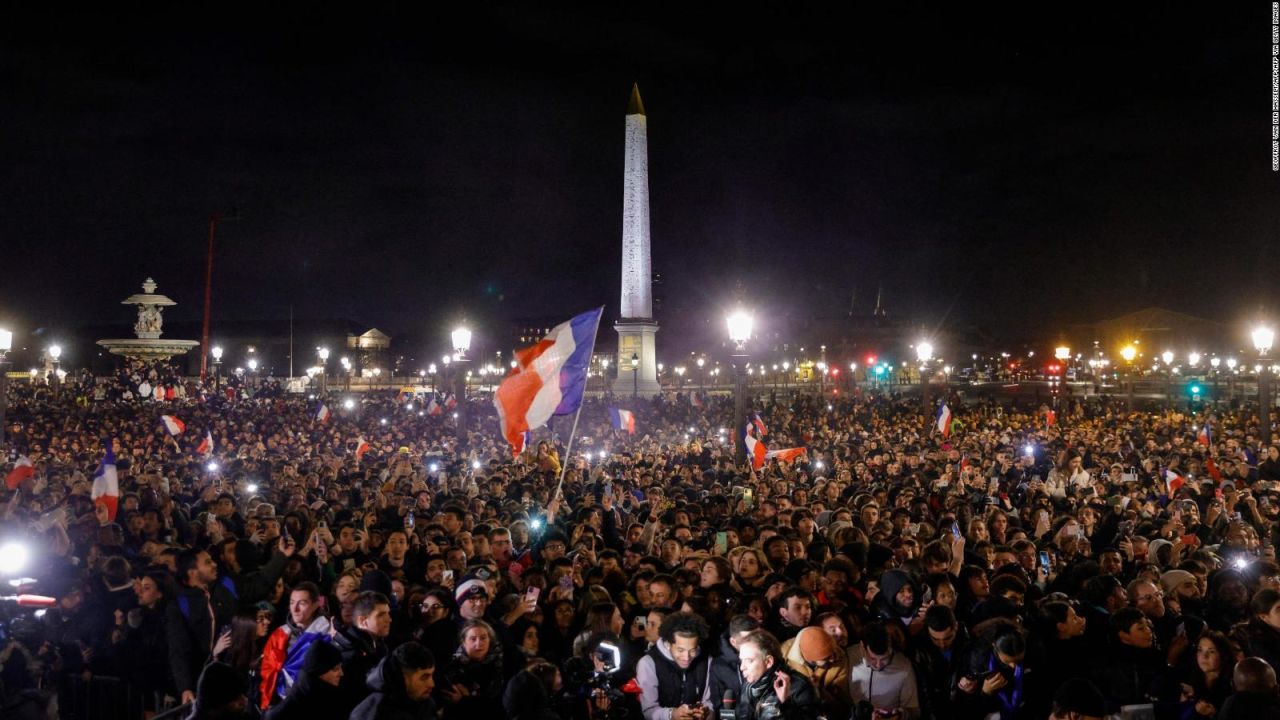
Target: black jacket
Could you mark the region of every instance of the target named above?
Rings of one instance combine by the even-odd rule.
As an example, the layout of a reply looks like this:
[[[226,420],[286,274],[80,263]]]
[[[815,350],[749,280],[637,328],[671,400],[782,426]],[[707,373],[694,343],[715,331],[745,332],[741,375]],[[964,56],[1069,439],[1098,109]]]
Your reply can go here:
[[[509,720],[560,720],[559,714],[554,711],[544,685],[534,674],[522,670],[512,678],[503,692],[502,703]]]
[[[194,692],[200,672],[208,660],[219,628],[230,624],[236,610],[236,600],[221,582],[214,582],[207,593],[200,588],[180,587],[166,611],[166,636],[169,642],[169,660],[175,688],[179,694],[188,690]]]
[[[264,716],[264,720],[346,720],[350,712],[339,689],[311,675],[305,670],[299,674],[298,681],[292,686],[284,699],[269,709]]]
[[[727,636],[720,635],[720,653],[713,659],[711,669],[712,678],[711,699],[717,712],[723,703],[726,692],[730,693],[736,698],[740,693],[742,682],[740,671],[738,652],[729,641]]]
[[[736,720],[811,720],[818,717],[820,707],[817,695],[812,687],[804,677],[784,667],[775,667],[754,683],[748,684],[744,683],[739,693],[736,709]],[[786,701],[779,704],[773,685],[778,672],[785,672],[791,680]]]
[[[419,702],[410,700],[405,690],[403,671],[394,656],[388,656],[370,671],[366,678],[366,683],[371,693],[349,714],[349,720],[436,720],[436,706],[429,698]]]
[[[347,626],[333,640],[333,644],[339,651],[342,658],[343,676],[340,682],[338,700],[344,711],[344,716],[352,710],[367,694],[365,680],[373,668],[388,655],[387,645],[363,630],[352,626]]]

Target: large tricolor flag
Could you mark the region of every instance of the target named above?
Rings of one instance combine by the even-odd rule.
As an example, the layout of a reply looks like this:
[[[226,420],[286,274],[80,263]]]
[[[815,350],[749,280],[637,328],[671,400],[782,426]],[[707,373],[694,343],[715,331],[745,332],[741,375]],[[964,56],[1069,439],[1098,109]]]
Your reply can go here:
[[[119,496],[119,488],[116,461],[111,442],[107,441],[105,448],[105,455],[99,467],[94,474],[91,497],[94,502],[104,504],[107,508],[110,520],[114,521],[117,513]]]
[[[175,416],[167,415],[162,415],[160,419],[167,432],[172,436],[176,436],[182,434],[185,429],[185,424]]]
[[[635,418],[632,412],[614,407],[609,407],[609,413],[614,429],[625,430],[630,434],[635,434]]]
[[[939,407],[935,423],[936,428],[945,438],[949,436],[951,430],[952,418],[951,412],[945,401]]]
[[[1210,424],[1207,420],[1204,425],[1200,429],[1197,435],[1197,442],[1202,445],[1208,448],[1211,444],[1212,438],[1212,433]]]
[[[775,459],[781,462],[789,463],[806,455],[806,449],[803,447],[790,448],[766,451],[765,459]]]
[[[326,422],[330,419],[331,415],[330,411],[324,403],[321,403],[316,414],[316,420],[322,423]]]
[[[332,628],[328,619],[320,615],[299,633],[287,625],[278,628],[270,635],[263,652],[260,673],[260,703],[263,710],[276,700],[285,696],[296,682],[301,671],[306,653],[312,644],[319,642],[330,642]]]
[[[214,441],[211,434],[211,431],[207,430],[205,438],[201,442],[196,449],[196,453],[203,455],[209,455],[213,453],[214,449]]]
[[[494,399],[503,435],[512,446],[514,454],[518,454],[523,446],[523,433],[544,426],[552,416],[573,413],[581,407],[589,365],[603,308],[597,308],[577,316],[553,328],[542,341],[516,352],[516,365],[496,391]]]
[[[443,407],[438,403],[437,399],[433,396],[429,401],[426,412],[430,416],[437,416],[443,414]]]
[[[354,453],[356,460],[360,461],[364,455],[369,451],[370,445],[367,440],[361,436],[358,440]]]
[[[10,472],[6,476],[5,483],[8,490],[14,490],[25,480],[33,476],[34,472],[33,464],[27,456],[23,455],[18,458]]]

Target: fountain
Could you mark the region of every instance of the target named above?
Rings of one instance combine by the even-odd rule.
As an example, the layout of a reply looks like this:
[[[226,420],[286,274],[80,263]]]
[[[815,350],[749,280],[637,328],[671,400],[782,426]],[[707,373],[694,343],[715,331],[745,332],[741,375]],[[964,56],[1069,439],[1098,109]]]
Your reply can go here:
[[[121,304],[138,306],[138,319],[134,326],[136,338],[98,340],[97,344],[108,349],[112,354],[149,361],[162,360],[189,352],[192,348],[199,345],[199,341],[162,339],[162,308],[177,304],[165,295],[155,294],[157,285],[151,277],[142,284],[143,293],[130,296]]]

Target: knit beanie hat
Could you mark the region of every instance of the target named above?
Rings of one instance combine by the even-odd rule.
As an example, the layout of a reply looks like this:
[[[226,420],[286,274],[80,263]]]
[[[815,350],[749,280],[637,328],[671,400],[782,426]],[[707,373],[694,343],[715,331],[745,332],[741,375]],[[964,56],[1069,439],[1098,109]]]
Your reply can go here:
[[[229,665],[215,661],[205,667],[198,680],[196,698],[197,705],[206,711],[225,707],[247,692],[247,684],[245,678]]]
[[[835,654],[836,645],[832,637],[819,627],[806,627],[800,631],[796,638],[802,658],[807,662],[815,662],[829,659]]]
[[[1195,576],[1188,571],[1175,569],[1167,571],[1160,576],[1160,585],[1163,591],[1167,595],[1172,595],[1175,589],[1179,586],[1187,582],[1195,582]]]

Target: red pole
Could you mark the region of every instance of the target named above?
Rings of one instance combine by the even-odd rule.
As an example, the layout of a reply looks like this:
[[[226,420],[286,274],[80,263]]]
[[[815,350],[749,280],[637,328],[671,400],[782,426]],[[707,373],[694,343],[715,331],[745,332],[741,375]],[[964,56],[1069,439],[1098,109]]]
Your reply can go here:
[[[211,293],[214,241],[218,216],[216,213],[210,216],[207,255],[206,282],[204,302],[201,347],[200,380],[205,380],[207,373],[207,362],[209,354],[209,340]]]

